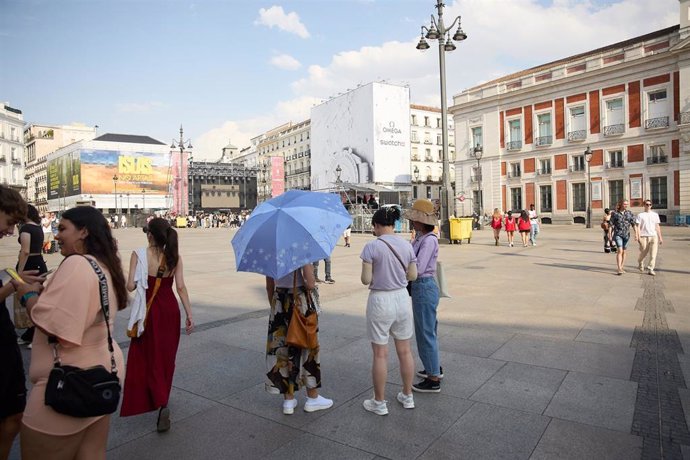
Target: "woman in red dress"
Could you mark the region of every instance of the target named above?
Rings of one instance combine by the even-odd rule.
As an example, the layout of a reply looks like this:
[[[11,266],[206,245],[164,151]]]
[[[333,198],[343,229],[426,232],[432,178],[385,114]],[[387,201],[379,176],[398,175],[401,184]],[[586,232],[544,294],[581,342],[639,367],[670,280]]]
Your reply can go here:
[[[512,215],[512,211],[508,211],[505,219],[504,226],[507,233],[509,247],[513,247],[514,232],[516,229],[516,220]]]
[[[493,230],[493,234],[495,241],[495,246],[499,246],[500,232],[502,228],[502,217],[501,213],[498,208],[495,208],[492,217],[491,226]]]
[[[177,350],[179,345],[181,320],[178,303],[172,289],[174,283],[186,314],[186,333],[190,334],[194,326],[188,293],[184,282],[182,258],[178,254],[177,233],[165,219],[153,218],[144,229],[148,238],[148,246],[145,251],[141,250],[132,253],[127,285],[129,292],[138,288],[134,277],[140,263],[147,272],[146,304],[147,308],[143,330],[140,336],[132,338],[129,348],[123,398],[120,415],[124,417],[159,410],[157,428],[158,432],[167,431],[170,427],[170,412],[167,406],[172,385]],[[155,288],[158,276],[160,280],[158,289]]]
[[[526,210],[522,210],[519,218],[518,219],[518,230],[520,233],[521,238],[523,243],[523,247],[527,247],[528,243],[529,234],[531,229],[531,223],[528,214]]]

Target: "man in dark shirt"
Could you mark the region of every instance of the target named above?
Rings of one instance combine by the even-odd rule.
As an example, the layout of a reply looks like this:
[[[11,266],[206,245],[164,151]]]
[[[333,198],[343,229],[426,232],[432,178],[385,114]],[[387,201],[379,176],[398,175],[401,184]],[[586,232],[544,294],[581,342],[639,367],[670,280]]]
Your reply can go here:
[[[612,227],[613,240],[614,240],[618,249],[616,254],[617,268],[617,274],[621,275],[625,272],[624,267],[627,248],[630,237],[631,226],[634,232],[635,241],[639,240],[637,224],[635,217],[632,212],[628,210],[629,203],[628,200],[623,200],[617,204],[617,209],[611,213],[610,223]]]

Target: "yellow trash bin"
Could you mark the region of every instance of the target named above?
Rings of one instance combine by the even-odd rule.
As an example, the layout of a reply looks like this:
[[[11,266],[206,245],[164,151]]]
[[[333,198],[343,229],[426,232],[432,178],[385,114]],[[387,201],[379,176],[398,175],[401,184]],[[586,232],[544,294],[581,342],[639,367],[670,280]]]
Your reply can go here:
[[[470,243],[472,235],[472,230],[473,218],[458,218],[452,217],[449,219],[450,223],[450,237],[451,243],[457,242],[461,244],[463,239],[467,239],[468,244]]]
[[[187,218],[185,217],[177,217],[176,220],[176,227],[179,228],[186,228],[187,226]]]

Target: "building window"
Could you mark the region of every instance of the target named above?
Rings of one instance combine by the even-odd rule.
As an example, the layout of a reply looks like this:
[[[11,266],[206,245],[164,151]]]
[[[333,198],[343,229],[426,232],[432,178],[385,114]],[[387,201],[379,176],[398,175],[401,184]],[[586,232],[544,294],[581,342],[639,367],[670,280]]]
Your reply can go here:
[[[426,186],[426,197],[427,199],[431,199],[432,197],[432,187],[430,186]]]
[[[545,186],[540,186],[540,212],[552,212],[552,185],[547,185]]]
[[[584,155],[573,155],[572,158],[572,164],[570,169],[574,172],[579,171],[584,171],[585,169],[585,165],[586,161],[585,160]]]
[[[424,143],[427,144],[431,144],[431,136],[430,132],[425,132],[425,138]]]
[[[415,114],[412,114],[411,117],[411,124],[416,126],[417,124],[417,118]]]
[[[552,133],[551,117],[551,113],[545,113],[537,115],[538,127],[538,136],[536,140],[536,145],[539,146],[547,145],[551,145],[553,140]]]
[[[623,104],[623,98],[617,98],[615,99],[607,100],[605,104],[604,136],[623,134],[625,131],[625,126]]]
[[[523,209],[522,206],[522,192],[521,188],[511,188],[511,208],[514,212],[518,212]]]
[[[622,150],[614,150],[608,152],[609,157],[609,161],[607,166],[610,168],[623,168],[623,154]]]
[[[438,161],[441,162],[443,161],[443,150],[438,150]]]
[[[443,135],[439,134],[437,136],[436,144],[438,145],[442,145],[442,136]]]
[[[472,156],[473,152],[473,148],[478,146],[483,147],[483,134],[482,127],[473,127],[471,131],[472,131],[472,144],[470,147],[470,153]]]
[[[427,148],[425,150],[425,161],[433,161],[431,154],[431,149]]]
[[[650,180],[651,198],[652,204],[654,208],[662,209],[666,209],[668,207],[667,198],[667,179],[664,175],[664,177],[651,177]]]
[[[473,190],[473,204],[474,210],[479,216],[480,210],[480,203],[482,202],[481,191],[477,190]]]
[[[521,119],[515,119],[508,122],[509,126],[509,141],[507,145],[507,150],[519,150],[522,146],[522,142]]]
[[[609,195],[609,207],[613,209],[618,203],[624,199],[623,180],[615,180],[611,181],[608,181]]]
[[[509,177],[520,177],[521,175],[521,164],[518,162],[514,163],[510,163],[510,172]]]
[[[647,159],[647,164],[654,164],[667,163],[668,161],[667,157],[665,153],[665,145],[652,145],[649,149],[649,155]]]
[[[539,168],[537,173],[540,175],[546,175],[551,174],[551,163],[550,159],[540,159],[539,162]]]
[[[416,185],[414,186],[413,187],[413,199],[417,199],[418,197],[418,186]]]
[[[586,128],[585,106],[577,106],[569,108],[569,122],[568,141],[580,141],[585,139],[587,135]]]
[[[442,128],[441,122],[441,118],[437,118],[436,120],[437,122],[436,127],[438,128]]]
[[[647,93],[647,116],[645,122],[645,128],[651,129],[656,128],[664,128],[669,126],[668,105],[667,92],[665,88],[661,90],[653,91]]]
[[[411,131],[411,141],[414,142],[419,142],[418,137],[417,131]]]
[[[419,161],[418,148],[416,147],[412,147],[412,160],[415,161]]]
[[[429,121],[429,117],[427,116],[425,116],[424,119],[424,125],[425,127],[429,127],[430,125]]]
[[[582,183],[573,183],[572,186],[572,201],[573,211],[586,211],[586,184]]]

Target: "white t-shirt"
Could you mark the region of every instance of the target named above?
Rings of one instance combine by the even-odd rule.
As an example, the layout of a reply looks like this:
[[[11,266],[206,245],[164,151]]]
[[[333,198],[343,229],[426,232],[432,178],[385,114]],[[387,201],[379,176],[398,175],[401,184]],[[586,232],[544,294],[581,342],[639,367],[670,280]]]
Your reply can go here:
[[[531,224],[538,224],[538,222],[536,210],[530,210],[529,209],[528,214],[530,221]]]
[[[658,236],[656,230],[656,225],[660,223],[660,219],[658,214],[653,211],[649,211],[638,214],[636,221],[639,227],[640,237],[651,237]]]

